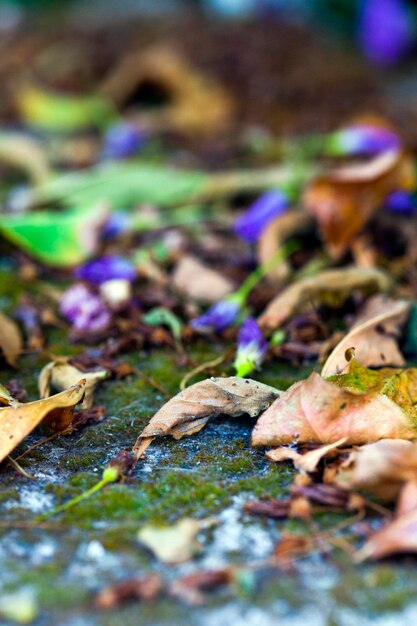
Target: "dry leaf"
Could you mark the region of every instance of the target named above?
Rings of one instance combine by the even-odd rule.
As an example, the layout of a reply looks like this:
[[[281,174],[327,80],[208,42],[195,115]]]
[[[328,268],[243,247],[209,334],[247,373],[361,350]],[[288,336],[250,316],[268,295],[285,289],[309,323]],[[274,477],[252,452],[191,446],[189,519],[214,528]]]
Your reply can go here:
[[[280,392],[276,389],[250,379],[244,379],[237,377],[229,377],[225,378],[210,378],[190,386],[170,400],[154,415],[139,437],[132,452],[136,454],[146,448],[154,436],[172,435],[175,439],[179,439],[186,435],[190,435],[197,432],[203,428],[210,418],[222,415],[236,417],[245,414],[255,417],[269,406],[274,399],[278,397]]]
[[[97,595],[94,602],[94,606],[99,610],[109,610],[117,608],[121,605],[129,601],[138,600],[147,601],[151,601],[157,598],[163,590],[164,586],[160,577],[155,573],[150,575],[121,581],[103,589]]]
[[[417,525],[417,486],[414,480],[405,485],[401,494],[399,506],[396,512],[396,518],[385,526],[373,534],[365,544],[359,551],[356,556],[356,561],[362,561],[370,559],[378,559],[400,553],[417,553],[417,535],[416,531]]]
[[[22,339],[20,331],[16,323],[3,313],[0,310],[0,349],[3,354],[5,359],[8,364],[14,367],[17,365],[17,361],[22,349]]]
[[[306,472],[312,472],[316,471],[319,462],[330,453],[343,446],[346,442],[346,437],[344,437],[335,442],[315,449],[303,454],[301,454],[292,448],[282,447],[271,450],[266,453],[266,458],[271,461],[276,462],[280,462],[284,460],[289,460],[293,461],[295,467]]]
[[[20,403],[14,398],[4,386],[0,384],[0,405],[17,407]]]
[[[396,301],[377,295],[368,301],[363,311],[350,331],[338,344],[329,356],[324,366],[321,374],[325,378],[341,372],[346,365],[345,352],[351,348],[355,348],[355,357],[364,367],[376,367],[384,365],[399,367],[404,366],[404,359],[398,347],[397,340],[399,333],[399,328],[404,324],[409,313],[411,303],[403,300]]]
[[[353,393],[321,378],[317,373],[312,373],[307,380],[295,383],[261,415],[252,433],[252,445],[277,446],[295,443],[317,442],[324,444],[336,443],[342,437],[346,438],[346,445],[366,444],[384,438],[413,439],[416,435],[410,416],[388,397],[374,390],[363,393]]]
[[[58,431],[63,431],[70,426],[74,408],[84,397],[85,380],[80,380],[78,384],[69,389],[47,399],[39,400],[25,404],[21,404],[15,408],[11,407],[0,408],[0,463],[37,425],[42,422]]]
[[[74,385],[82,378],[85,380],[85,392],[84,399],[80,407],[82,409],[88,409],[92,407],[94,400],[94,394],[97,384],[108,376],[108,371],[103,369],[92,372],[85,372],[68,363],[68,358],[64,357],[58,357],[45,366],[41,371],[38,380],[39,392],[41,399],[50,396],[51,387],[59,391],[67,389]]]
[[[286,320],[306,306],[322,302],[333,306],[341,304],[353,291],[360,291],[365,293],[382,292],[388,291],[391,285],[391,281],[387,274],[376,268],[367,268],[347,267],[342,269],[335,269],[319,272],[313,276],[301,279],[288,287],[273,299],[258,319],[261,328],[267,331],[271,331],[283,324]]]
[[[301,231],[307,230],[312,225],[312,218],[305,211],[301,210],[294,210],[283,213],[267,224],[259,239],[257,252],[258,264],[261,265],[268,263],[275,256],[277,252],[291,236],[295,235]],[[288,278],[291,272],[291,266],[288,260],[277,264],[269,270],[268,277],[281,281],[283,281]]]
[[[212,80],[191,66],[175,48],[165,45],[157,45],[144,52],[140,49],[126,55],[101,86],[100,93],[120,107],[136,92],[140,90],[141,85],[150,85],[162,94],[166,94],[166,102],[150,111],[137,114],[137,120],[144,127],[162,130],[173,130],[191,133],[209,134],[214,132],[218,133],[229,121],[232,111],[232,100],[224,88],[216,81]],[[140,102],[136,105],[140,108]]]
[[[410,480],[417,480],[417,444],[399,439],[385,439],[361,447],[351,453],[348,458],[340,467],[335,479],[335,483],[345,488],[363,490],[382,500],[387,501],[395,501],[404,483]]]
[[[195,257],[187,255],[180,259],[174,270],[172,277],[172,282],[175,288],[184,295],[194,299],[199,302],[208,304],[217,302],[221,300],[226,296],[233,292],[234,288],[233,283],[219,272],[212,269],[202,263]]]
[[[183,518],[171,526],[157,526],[149,524],[141,528],[137,535],[140,542],[152,551],[161,562],[170,564],[183,562],[189,560],[196,554],[201,551],[201,545],[197,539],[198,533],[204,528],[212,524],[213,520],[197,520],[189,518]]]
[[[210,570],[201,570],[187,574],[176,580],[170,586],[169,591],[171,595],[191,605],[199,605],[204,603],[205,597],[203,592],[217,589],[233,582],[234,574],[232,567]]]
[[[415,187],[414,163],[410,156],[400,151],[393,150],[382,153],[369,161],[336,168],[312,181],[304,193],[304,202],[308,212],[316,218],[330,254],[335,258],[340,257],[369,220],[382,205],[385,198],[390,192],[400,189],[413,191]]]

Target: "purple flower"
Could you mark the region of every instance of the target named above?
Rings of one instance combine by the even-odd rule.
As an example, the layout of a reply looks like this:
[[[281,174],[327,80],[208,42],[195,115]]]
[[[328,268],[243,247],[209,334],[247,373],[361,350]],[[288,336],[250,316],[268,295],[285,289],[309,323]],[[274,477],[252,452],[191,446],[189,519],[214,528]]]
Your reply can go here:
[[[105,240],[113,239],[126,232],[129,231],[132,223],[132,216],[128,213],[124,211],[115,211],[110,214],[103,227],[102,231],[102,235]]]
[[[123,159],[128,157],[137,152],[144,142],[145,136],[143,132],[134,124],[123,122],[111,126],[106,133],[104,141],[103,155],[105,158],[116,159]]]
[[[413,38],[411,18],[405,0],[363,0],[358,25],[358,39],[364,54],[371,61],[382,66],[388,66],[393,65],[401,59],[410,49]]]
[[[270,190],[261,195],[236,221],[234,227],[235,233],[242,239],[250,243],[256,242],[269,222],[284,212],[288,206],[288,199],[284,192],[277,190]]]
[[[60,304],[60,311],[62,315],[68,319],[76,330],[93,332],[101,330],[110,324],[111,317],[109,311],[101,299],[97,296],[93,294],[82,284],[75,284],[67,290],[63,294]]]
[[[417,207],[417,203],[415,197],[411,193],[404,190],[396,190],[388,195],[385,201],[385,205],[388,210],[394,213],[409,216],[413,215],[416,211]]]
[[[374,155],[387,150],[398,149],[401,145],[401,141],[398,135],[392,130],[379,126],[374,126],[363,124],[357,124],[342,129],[330,134],[326,139],[325,150],[329,155],[344,156],[367,155]]]
[[[238,338],[237,352],[234,364],[238,376],[246,376],[256,368],[260,366],[268,349],[268,345],[255,319],[251,318],[247,318],[239,331]]]
[[[135,266],[128,260],[122,257],[109,255],[89,262],[78,268],[75,272],[75,277],[80,280],[84,280],[93,284],[98,285],[109,280],[118,279],[122,279],[132,281],[136,278],[136,273]]]
[[[202,332],[221,331],[233,323],[236,319],[241,307],[240,302],[235,298],[228,298],[223,300],[222,300],[210,307],[206,312],[195,319],[191,321],[191,326],[195,329]]]

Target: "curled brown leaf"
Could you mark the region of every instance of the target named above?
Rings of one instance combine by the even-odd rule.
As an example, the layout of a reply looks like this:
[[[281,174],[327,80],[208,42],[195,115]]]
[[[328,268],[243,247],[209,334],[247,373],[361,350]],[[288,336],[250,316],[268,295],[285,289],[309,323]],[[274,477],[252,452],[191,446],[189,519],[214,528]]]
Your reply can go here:
[[[347,445],[365,444],[385,438],[413,439],[416,435],[412,422],[407,413],[388,397],[375,391],[363,393],[354,393],[338,387],[332,383],[323,379],[316,373],[312,373],[307,380],[295,383],[261,415],[252,433],[252,446],[278,446],[293,443],[315,442],[325,444],[333,444],[344,436]]]
[[[22,349],[22,339],[20,331],[16,323],[3,313],[0,310],[0,350],[3,354],[6,361],[11,366],[16,367],[18,358]]]
[[[351,330],[337,345],[329,356],[324,365],[321,373],[324,378],[340,373],[346,365],[345,352],[351,348],[355,348],[355,358],[365,367],[391,366],[400,367],[406,363],[399,349],[397,341],[401,327],[405,322],[409,312],[411,304],[404,300],[391,300],[378,295],[370,299]]]
[[[65,391],[50,397],[25,404],[21,404],[16,407],[8,407],[0,408],[0,462],[4,459],[33,429],[42,422],[60,432],[68,428],[71,424],[74,407],[84,398],[85,380],[80,380],[77,384]]]
[[[230,377],[226,378],[210,378],[195,384],[185,389],[170,400],[155,414],[140,435],[133,450],[136,455],[153,437],[170,435],[177,439],[190,435],[202,429],[209,419],[221,415],[235,417],[246,414],[253,418],[263,411],[278,397],[280,392],[274,388],[250,379],[244,379],[237,377]]]
[[[366,293],[385,292],[389,290],[391,283],[389,276],[384,272],[375,268],[367,268],[348,267],[341,269],[335,269],[323,271],[312,276],[299,280],[288,287],[273,299],[258,319],[261,328],[268,332],[277,328],[293,315],[299,311],[305,306],[312,303],[326,303],[334,306],[343,302],[352,292],[359,291]]]
[[[304,202],[308,212],[316,218],[329,252],[334,258],[339,258],[370,219],[382,205],[385,198],[390,192],[400,189],[412,191],[415,186],[414,164],[410,155],[400,151],[393,150],[382,153],[369,161],[336,168],[313,180],[304,192]]]

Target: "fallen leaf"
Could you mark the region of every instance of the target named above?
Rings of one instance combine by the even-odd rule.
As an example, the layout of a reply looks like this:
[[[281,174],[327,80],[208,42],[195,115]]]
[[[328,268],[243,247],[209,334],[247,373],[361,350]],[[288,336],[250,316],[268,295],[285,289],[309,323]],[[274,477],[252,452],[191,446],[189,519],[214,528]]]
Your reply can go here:
[[[197,538],[198,533],[212,523],[212,520],[197,520],[189,518],[184,518],[170,526],[158,526],[150,524],[142,527],[138,532],[137,536],[141,544],[146,545],[161,562],[170,564],[183,562],[188,560],[201,551],[202,547]]]
[[[156,573],[151,575],[125,580],[106,587],[97,594],[94,601],[94,606],[99,610],[110,610],[118,607],[126,602],[134,600],[151,601],[157,598],[161,593],[164,587],[161,579]]]
[[[301,454],[292,448],[282,447],[271,450],[266,453],[266,458],[271,461],[276,462],[280,462],[284,460],[289,460],[293,461],[295,467],[306,472],[312,472],[316,471],[319,462],[330,453],[343,446],[346,442],[346,437],[344,437],[335,442],[315,449],[303,454]]]
[[[49,265],[64,267],[70,267],[85,260],[95,252],[98,243],[100,231],[109,213],[108,208],[100,203],[90,207],[84,206],[80,208],[66,211],[49,211],[43,210],[31,211],[20,215],[18,214],[3,216],[0,225],[0,232],[4,237],[36,258]]]
[[[154,415],[139,437],[133,449],[135,454],[156,436],[172,435],[176,439],[195,433],[202,429],[211,418],[221,415],[235,417],[246,414],[254,417],[267,408],[280,392],[276,389],[250,379],[244,379],[237,377],[228,377],[226,378],[211,378],[197,383],[185,389],[170,400]]]
[[[370,299],[348,334],[340,341],[329,356],[320,374],[325,377],[340,373],[346,365],[345,352],[351,348],[355,348],[355,357],[364,367],[376,367],[384,365],[389,365],[399,367],[404,366],[405,362],[397,343],[400,328],[405,322],[410,310],[411,303],[404,300],[391,300],[379,295]]]
[[[10,406],[15,406],[15,407],[19,405],[19,403],[9,392],[4,386],[0,384],[0,403],[1,405]]]
[[[16,367],[18,358],[22,349],[22,339],[20,331],[16,323],[3,313],[0,310],[0,349],[3,354],[6,361],[11,366]]]
[[[395,150],[389,150],[368,161],[335,168],[323,176],[318,177],[309,184],[304,193],[304,203],[308,212],[316,218],[329,252],[335,259],[342,255],[369,220],[383,204],[386,197],[390,192],[400,189],[413,191],[415,187],[415,177],[413,160],[406,153]]]
[[[85,381],[84,398],[80,407],[82,409],[89,409],[93,406],[95,389],[100,381],[108,377],[108,371],[104,369],[91,372],[85,372],[78,369],[69,363],[67,357],[58,357],[44,367],[39,374],[38,380],[39,394],[41,398],[46,398],[50,396],[51,388],[61,391],[69,388],[76,384],[82,377]]]
[[[233,107],[232,99],[222,85],[195,69],[174,47],[165,45],[156,45],[145,51],[141,48],[125,56],[104,81],[100,88],[100,94],[120,107],[127,101],[132,94],[139,91],[141,85],[151,84],[163,94],[166,94],[166,101],[153,111],[140,111],[140,102],[136,105],[139,110],[134,119],[143,127],[159,131],[172,130],[194,134],[195,133],[208,134],[220,131],[229,120]]]
[[[285,289],[271,301],[265,310],[258,319],[259,326],[266,331],[272,331],[279,327],[288,319],[307,305],[318,302],[336,306],[341,304],[351,294],[358,291],[368,294],[376,292],[387,292],[391,285],[391,280],[387,274],[377,268],[367,268],[347,267],[342,269],[333,269],[320,272],[313,276],[304,278],[294,283]]]
[[[404,483],[411,480],[417,480],[417,444],[399,439],[385,439],[363,446],[351,452],[347,460],[342,463],[334,479],[335,483],[347,489],[354,489],[364,491],[384,501],[393,501],[397,498]]]
[[[48,161],[44,150],[41,143],[34,138],[17,132],[2,132],[0,135],[0,161],[10,166],[25,171],[33,184],[40,184],[48,179],[50,175],[50,171]]]
[[[97,126],[101,128],[103,124],[108,123],[116,118],[115,110],[109,102],[98,96],[75,96],[62,93],[60,94],[45,90],[35,85],[22,85],[16,92],[16,104],[23,119],[29,126],[40,129],[52,131],[71,132]]]
[[[172,275],[172,284],[180,293],[197,301],[197,302],[209,304],[217,302],[233,292],[234,286],[230,280],[220,273],[203,264],[198,258],[187,255],[181,258],[177,264]]]
[[[272,559],[276,563],[282,565],[292,561],[297,557],[311,552],[314,547],[314,543],[312,537],[304,535],[286,532],[283,532],[279,540],[274,549]]]
[[[169,590],[171,595],[192,605],[198,605],[203,604],[205,598],[203,594],[204,591],[210,591],[229,584],[233,581],[233,571],[230,567],[212,570],[202,570],[185,575],[173,582],[170,586]]]
[[[375,390],[368,391],[364,393],[353,393],[321,378],[317,373],[313,372],[306,380],[295,383],[272,404],[260,417],[252,433],[252,446],[276,446],[294,443],[318,442],[324,444],[333,444],[342,438],[346,438],[346,445],[364,444],[385,438],[413,439],[416,435],[411,417],[391,399]]]
[[[71,423],[74,407],[83,400],[85,384],[84,380],[80,380],[78,384],[65,391],[50,397],[25,404],[21,404],[15,408],[11,407],[0,408],[0,462],[38,425],[42,422],[59,432],[65,430]]]
[[[283,213],[267,224],[262,232],[258,242],[257,255],[259,265],[263,265],[269,263],[274,257],[279,249],[293,236],[308,229],[312,223],[312,217],[304,211],[300,210],[294,210]],[[269,278],[275,279],[279,281],[283,281],[288,278],[291,272],[291,266],[288,260],[284,260],[270,269],[267,274]]]
[[[405,485],[403,489],[405,493],[403,499],[400,510],[397,509],[396,517],[390,522],[372,535],[361,549],[356,553],[356,561],[360,562],[366,560],[370,559],[374,560],[387,557],[394,554],[407,553],[417,553],[417,503],[415,499],[417,495],[416,483],[412,481]],[[409,498],[412,498],[407,502],[405,501]]]

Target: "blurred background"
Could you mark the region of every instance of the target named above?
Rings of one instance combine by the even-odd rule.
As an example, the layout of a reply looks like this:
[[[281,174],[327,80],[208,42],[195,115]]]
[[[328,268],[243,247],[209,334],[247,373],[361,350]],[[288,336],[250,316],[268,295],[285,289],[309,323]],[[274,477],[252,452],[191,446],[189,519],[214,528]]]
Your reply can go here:
[[[417,2],[401,0],[119,0],[64,1],[42,0],[0,2],[1,53],[0,58],[0,125],[28,130],[38,137],[48,137],[48,152],[61,168],[80,168],[94,163],[102,146],[98,138],[117,116],[134,123],[147,135],[164,140],[164,146],[173,147],[179,164],[217,168],[244,162],[246,153],[259,153],[260,160],[273,157],[269,144],[271,137],[331,130],[360,114],[373,113],[387,118],[403,132],[411,148],[417,141],[417,61],[415,39],[417,23]],[[78,98],[101,98],[95,109],[90,102],[80,108]]]

